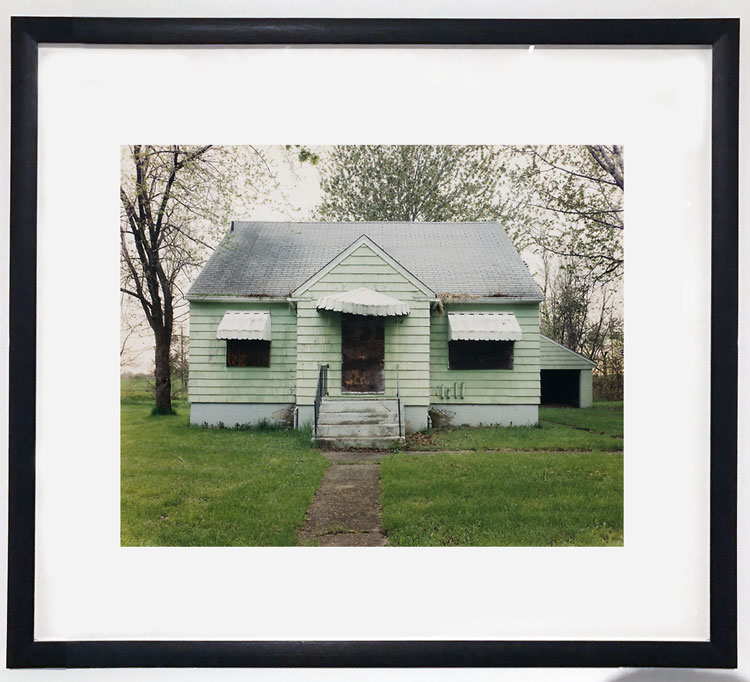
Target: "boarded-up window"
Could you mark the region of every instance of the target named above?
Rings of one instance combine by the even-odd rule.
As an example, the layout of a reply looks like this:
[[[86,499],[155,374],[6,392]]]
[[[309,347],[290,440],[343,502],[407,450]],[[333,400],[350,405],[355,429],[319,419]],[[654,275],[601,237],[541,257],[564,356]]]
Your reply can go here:
[[[263,340],[249,340],[227,339],[227,346],[226,363],[227,367],[270,367],[270,342]]]
[[[458,370],[513,369],[514,341],[465,341],[449,341],[449,368]]]
[[[341,315],[342,343],[342,391],[347,392],[384,392],[384,318],[378,317],[348,315]]]

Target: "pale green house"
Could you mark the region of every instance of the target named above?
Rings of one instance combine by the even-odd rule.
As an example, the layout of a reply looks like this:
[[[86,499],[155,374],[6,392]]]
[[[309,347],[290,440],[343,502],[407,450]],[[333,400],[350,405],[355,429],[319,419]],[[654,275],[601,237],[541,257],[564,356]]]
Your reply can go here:
[[[539,312],[541,292],[504,230],[498,223],[277,223],[235,222],[190,289],[190,393],[192,423],[235,425],[266,420],[315,425],[319,440],[373,447],[386,445],[409,430],[424,430],[432,419],[455,424],[536,425],[541,394]]]

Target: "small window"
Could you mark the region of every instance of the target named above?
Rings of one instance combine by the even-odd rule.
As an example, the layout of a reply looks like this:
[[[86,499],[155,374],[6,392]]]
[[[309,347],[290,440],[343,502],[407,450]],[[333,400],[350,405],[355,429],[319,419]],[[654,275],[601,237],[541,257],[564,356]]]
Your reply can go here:
[[[227,339],[226,367],[270,367],[270,342],[263,340],[247,340]]]
[[[514,341],[465,341],[449,341],[449,368],[460,370],[513,369],[514,351]]]

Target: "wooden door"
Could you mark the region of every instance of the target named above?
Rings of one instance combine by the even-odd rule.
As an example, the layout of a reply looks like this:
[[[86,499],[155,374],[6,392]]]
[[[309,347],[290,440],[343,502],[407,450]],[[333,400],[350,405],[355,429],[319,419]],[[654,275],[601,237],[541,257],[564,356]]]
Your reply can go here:
[[[384,392],[384,318],[341,314],[342,334],[342,391],[358,393]]]

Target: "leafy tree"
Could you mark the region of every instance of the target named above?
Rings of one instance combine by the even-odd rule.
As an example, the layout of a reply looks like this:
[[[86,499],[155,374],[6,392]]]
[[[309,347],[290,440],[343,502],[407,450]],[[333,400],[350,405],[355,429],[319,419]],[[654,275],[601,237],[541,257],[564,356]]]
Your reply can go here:
[[[507,164],[509,185],[514,193],[523,194],[527,208],[520,223],[515,225],[516,240],[563,259],[581,259],[587,262],[594,283],[603,283],[620,279],[623,267],[622,237],[624,228],[624,162],[622,146],[614,145],[559,145],[555,146],[528,146],[508,150],[513,160]]]
[[[624,161],[622,148],[616,145],[509,147],[508,184],[512,191],[525,197],[526,210],[519,213],[510,228],[516,244],[534,253],[540,264],[545,300],[540,309],[542,331],[551,338],[597,362],[598,386],[600,394],[609,399],[621,395],[623,364],[623,327],[620,309],[620,285],[623,273],[624,193]]]
[[[321,220],[345,221],[474,221],[498,219],[510,212],[517,203],[517,198],[509,195],[506,201],[500,201],[498,189],[503,173],[503,156],[500,148],[485,146],[443,146],[366,145],[362,146],[337,146],[318,154],[323,198],[316,212]]]
[[[317,210],[318,217],[325,220],[463,221],[500,219],[519,250],[534,254],[539,265],[545,301],[541,308],[543,330],[553,339],[595,360],[604,356],[622,324],[618,311],[617,291],[623,268],[622,246],[624,174],[623,151],[618,145],[494,147],[488,146],[343,146],[313,151],[303,148],[298,161],[319,164],[323,199]]]
[[[261,155],[252,148],[168,145],[164,146],[134,145],[123,149],[120,196],[121,202],[121,291],[139,303],[154,337],[155,412],[171,413],[170,349],[176,322],[184,312],[183,288],[192,274],[202,265],[217,237],[212,231],[223,225],[236,202],[246,200],[255,195],[255,183],[269,171]]]

